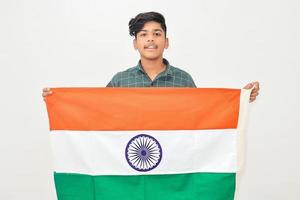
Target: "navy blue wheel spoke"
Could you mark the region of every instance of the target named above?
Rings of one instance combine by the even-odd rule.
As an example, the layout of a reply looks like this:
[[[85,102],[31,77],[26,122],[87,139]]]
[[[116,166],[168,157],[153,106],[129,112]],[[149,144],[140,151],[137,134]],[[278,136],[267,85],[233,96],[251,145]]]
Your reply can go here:
[[[155,148],[155,143],[149,143],[149,145],[148,149],[151,149],[153,146],[153,144]]]
[[[145,162],[146,161],[142,160],[142,166],[141,164],[143,170],[144,167],[145,169]]]
[[[158,159],[160,157],[153,155],[148,156],[152,158],[157,158]]]
[[[138,155],[138,153],[136,152],[128,152],[128,154],[133,154]]]
[[[138,167],[141,161],[141,159],[139,157],[137,160],[137,165]]]
[[[150,152],[152,150],[158,147],[154,146],[150,148],[149,149]]]
[[[141,139],[142,147],[145,147],[145,140],[144,142],[145,137],[142,137]]]
[[[147,138],[146,139],[146,147],[148,150],[151,144],[151,140]]]
[[[151,157],[148,158],[150,159],[148,160],[153,161],[154,165],[156,163],[156,159],[155,159]]]
[[[139,156],[138,155],[134,155],[129,157],[132,159],[139,158]]]
[[[129,148],[133,148],[134,150],[138,150],[138,147],[134,146],[136,145],[134,144]]]
[[[157,149],[153,150],[149,150],[150,153],[158,151]]]
[[[138,144],[138,142],[133,143],[133,144],[138,150],[140,148]]]
[[[139,159],[138,155],[137,157],[132,158],[131,161],[138,160]]]
[[[138,148],[142,147],[141,146],[138,140],[135,141]]]
[[[148,166],[152,166],[151,165],[149,161],[149,159],[147,159],[146,162],[148,165]]]

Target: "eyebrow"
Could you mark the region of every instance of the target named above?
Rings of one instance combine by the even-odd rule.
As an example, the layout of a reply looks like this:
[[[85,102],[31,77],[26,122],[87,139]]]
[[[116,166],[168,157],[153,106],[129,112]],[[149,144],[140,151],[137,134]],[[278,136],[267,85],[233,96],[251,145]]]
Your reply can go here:
[[[155,29],[151,30],[156,32],[157,31],[164,32],[160,29]],[[143,29],[139,31],[148,32],[148,30],[147,30]]]

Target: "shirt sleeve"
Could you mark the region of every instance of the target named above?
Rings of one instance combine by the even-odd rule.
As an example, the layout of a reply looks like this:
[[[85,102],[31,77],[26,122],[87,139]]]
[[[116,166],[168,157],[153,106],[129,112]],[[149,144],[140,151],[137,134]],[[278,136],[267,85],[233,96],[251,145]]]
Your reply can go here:
[[[107,87],[113,87],[112,82],[111,80],[106,86]]]
[[[196,84],[194,82],[192,78],[191,81],[191,87],[193,88],[197,88]]]
[[[122,73],[119,72],[117,73],[113,76],[111,80],[107,85],[106,87],[119,87],[120,74]]]
[[[188,83],[189,87],[193,88],[197,88],[197,87],[191,75],[189,74],[188,73],[189,81],[189,85]]]

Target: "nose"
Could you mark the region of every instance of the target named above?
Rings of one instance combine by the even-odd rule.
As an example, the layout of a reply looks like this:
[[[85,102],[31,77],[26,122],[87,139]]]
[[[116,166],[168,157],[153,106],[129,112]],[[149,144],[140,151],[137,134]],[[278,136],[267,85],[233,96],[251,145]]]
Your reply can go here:
[[[151,35],[150,33],[147,39],[148,42],[153,42],[154,41],[152,33]]]
[[[153,38],[148,38],[147,42],[153,42],[154,41]]]

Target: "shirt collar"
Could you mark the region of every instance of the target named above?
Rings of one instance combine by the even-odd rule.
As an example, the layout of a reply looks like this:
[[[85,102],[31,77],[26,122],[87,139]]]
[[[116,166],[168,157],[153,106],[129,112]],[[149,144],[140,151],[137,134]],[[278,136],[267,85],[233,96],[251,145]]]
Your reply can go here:
[[[169,63],[167,59],[163,58],[163,62],[166,66],[165,72],[164,70],[162,73],[162,75],[167,75],[165,76],[170,75],[171,75],[173,74],[171,69],[171,65]],[[143,68],[141,64],[141,60],[140,59],[137,66],[136,66],[139,71],[145,74],[146,74],[146,73]]]

